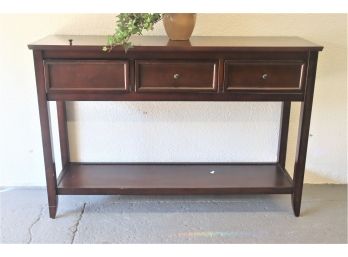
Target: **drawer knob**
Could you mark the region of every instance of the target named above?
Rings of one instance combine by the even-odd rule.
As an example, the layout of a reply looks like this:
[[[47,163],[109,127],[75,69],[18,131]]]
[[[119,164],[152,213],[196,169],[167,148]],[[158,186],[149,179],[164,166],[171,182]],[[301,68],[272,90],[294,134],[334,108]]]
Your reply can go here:
[[[262,75],[262,79],[265,80],[267,79],[268,75],[267,73],[266,73]]]
[[[173,75],[173,78],[176,80],[180,78],[180,75],[176,73],[176,74]]]

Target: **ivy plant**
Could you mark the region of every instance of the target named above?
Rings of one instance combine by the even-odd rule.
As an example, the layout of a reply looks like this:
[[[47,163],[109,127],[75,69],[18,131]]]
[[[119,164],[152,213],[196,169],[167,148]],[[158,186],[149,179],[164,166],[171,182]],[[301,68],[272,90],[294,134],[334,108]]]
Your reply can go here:
[[[108,36],[107,45],[103,47],[103,51],[111,51],[115,46],[120,45],[127,51],[132,45],[129,40],[132,35],[142,35],[143,31],[149,31],[153,30],[155,24],[162,19],[162,14],[158,13],[122,13],[116,16],[117,19],[115,31],[114,35]]]

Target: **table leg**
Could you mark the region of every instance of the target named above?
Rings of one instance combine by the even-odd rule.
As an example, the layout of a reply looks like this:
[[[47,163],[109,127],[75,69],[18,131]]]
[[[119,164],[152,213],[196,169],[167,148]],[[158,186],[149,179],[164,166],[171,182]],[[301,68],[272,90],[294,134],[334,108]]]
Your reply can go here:
[[[309,59],[308,74],[310,74],[307,78],[307,85],[306,89],[304,102],[301,103],[301,108],[299,128],[296,155],[293,180],[294,190],[292,196],[292,200],[293,210],[296,217],[300,216],[301,201],[302,197],[302,193],[304,178],[305,166],[309,134],[311,114],[313,99],[314,86],[315,82],[316,69],[318,53],[311,51]]]
[[[62,170],[70,161],[69,144],[68,135],[67,124],[66,103],[65,101],[57,101],[56,103],[57,109],[58,127],[59,131],[59,135],[60,145],[61,154]]]
[[[285,169],[286,158],[287,148],[288,137],[289,123],[291,104],[291,102],[286,101],[288,102],[282,102],[281,112],[280,129],[279,135],[278,156],[278,162],[280,166],[284,169]]]
[[[57,186],[57,182],[55,166],[53,156],[51,137],[50,121],[49,114],[49,104],[46,98],[45,83],[44,75],[43,68],[44,70],[43,64],[42,53],[38,50],[34,50],[34,60],[36,75],[37,90],[41,130],[43,149],[47,188],[49,212],[50,218],[55,218],[58,204]]]

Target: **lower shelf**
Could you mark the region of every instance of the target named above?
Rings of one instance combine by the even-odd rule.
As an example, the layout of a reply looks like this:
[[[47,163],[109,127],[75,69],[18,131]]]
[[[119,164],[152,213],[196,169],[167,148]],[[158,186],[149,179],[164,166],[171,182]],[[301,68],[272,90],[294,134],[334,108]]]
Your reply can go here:
[[[293,188],[291,179],[287,172],[277,164],[162,164],[93,164],[69,163],[64,169],[58,180],[58,194],[154,194],[218,194],[241,193],[292,193]]]

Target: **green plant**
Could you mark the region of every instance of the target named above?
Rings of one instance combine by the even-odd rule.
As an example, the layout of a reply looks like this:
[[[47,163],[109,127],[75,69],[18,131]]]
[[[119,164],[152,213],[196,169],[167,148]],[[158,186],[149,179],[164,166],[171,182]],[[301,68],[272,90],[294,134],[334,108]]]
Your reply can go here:
[[[142,31],[148,31],[153,30],[155,24],[162,19],[162,14],[158,13],[122,13],[117,16],[116,27],[115,32],[112,36],[108,36],[107,42],[107,46],[103,46],[103,51],[111,51],[113,47],[118,45],[122,45],[126,52],[132,45],[129,40],[132,35],[142,35]]]

